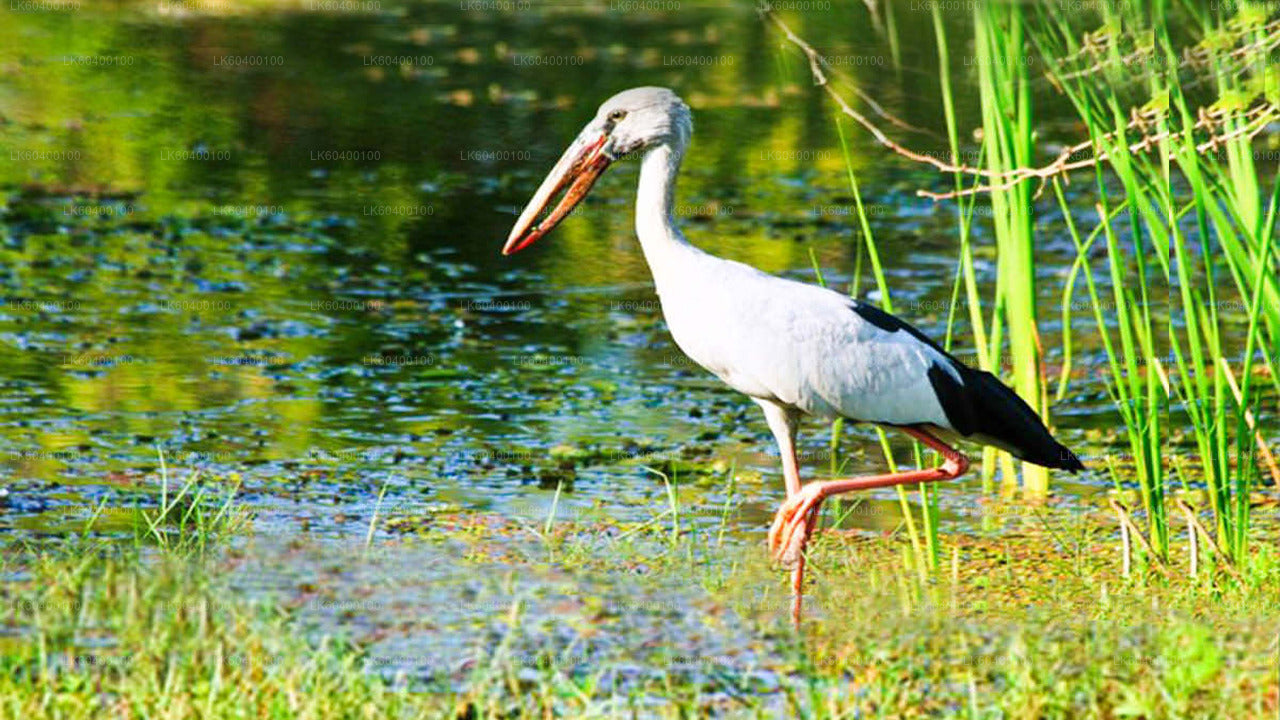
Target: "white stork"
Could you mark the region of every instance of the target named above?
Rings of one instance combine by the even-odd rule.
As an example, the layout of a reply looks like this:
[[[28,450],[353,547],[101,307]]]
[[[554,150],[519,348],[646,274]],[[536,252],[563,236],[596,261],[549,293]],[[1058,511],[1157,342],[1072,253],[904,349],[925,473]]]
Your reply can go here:
[[[805,546],[815,526],[820,505],[829,496],[865,489],[955,479],[966,472],[970,461],[949,443],[958,439],[1001,448],[1030,463],[1075,472],[1084,468],[1076,456],[1052,437],[1035,412],[1019,396],[990,373],[966,367],[909,324],[877,308],[828,289],[772,276],[742,263],[715,257],[687,243],[671,216],[677,173],[693,132],[690,108],[669,88],[643,87],[623,91],[605,102],[552,169],[518,219],[502,251],[505,256],[521,250],[551,231],[583,199],[609,164],[633,153],[643,153],[635,215],[636,233],[653,276],[665,320],[676,344],[694,361],[760,405],[780,450],[787,495],[767,536],[774,557],[792,569],[793,622],[800,623]],[[807,415],[896,427],[938,452],[944,460],[942,466],[883,475],[801,483],[795,448],[799,419]],[[534,223],[563,190],[564,197],[541,222]]]

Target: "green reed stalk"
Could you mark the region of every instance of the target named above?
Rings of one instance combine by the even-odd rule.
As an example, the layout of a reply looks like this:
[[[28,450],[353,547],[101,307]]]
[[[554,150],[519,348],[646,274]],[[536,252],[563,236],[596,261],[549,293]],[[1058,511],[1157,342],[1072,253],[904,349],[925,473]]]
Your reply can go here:
[[[982,316],[982,306],[977,284],[972,251],[972,215],[976,202],[976,195],[968,198],[967,207],[962,195],[958,204],[957,219],[960,235],[959,263],[973,337],[973,343],[979,368],[988,371],[992,370],[985,322]],[[952,165],[960,165],[959,137],[951,81],[949,47],[940,8],[936,4],[932,6],[932,16],[939,58],[940,83]],[[984,493],[991,493],[996,465],[996,449],[984,446],[981,475]],[[953,302],[948,319],[947,348],[950,344],[957,291],[953,289]],[[957,172],[954,177],[955,190],[963,190],[963,175]]]
[[[1018,4],[984,3],[974,6],[975,42],[983,125],[983,144],[988,170],[999,174],[1034,165],[1033,118],[1025,40],[1023,10]],[[998,357],[1005,325],[1009,335],[1009,359],[1012,367],[1014,388],[1042,417],[1046,414],[1036,321],[1035,272],[1032,183],[1024,182],[1008,187],[998,185],[990,192],[998,256],[996,306],[989,354]],[[1048,473],[1043,467],[1022,463],[1022,487],[1026,497],[1042,498],[1048,495]],[[1014,481],[1013,477],[1006,477],[1006,484]]]
[[[840,442],[843,430],[843,418],[837,418],[830,424],[830,437],[828,442],[829,460],[829,472],[832,477],[837,477],[843,465],[839,460]],[[828,287],[815,251],[811,246],[809,252],[810,263],[818,285],[824,288]],[[841,498],[837,497],[832,499],[833,507],[838,517],[842,506]],[[857,281],[856,270],[852,286],[856,287]]]
[[[921,574],[936,568],[939,560],[938,517],[937,499],[930,483],[919,484],[922,513],[924,547],[922,548],[907,498],[907,491],[901,486],[895,486],[900,506]],[[849,182],[854,199],[867,254],[881,299],[881,304],[886,312],[893,312],[892,298],[885,277],[877,248],[863,204],[858,183],[853,168],[851,155],[841,121],[837,115],[836,125],[839,136]],[[877,426],[876,431],[885,458],[891,472],[897,472],[897,467],[885,431]],[[922,460],[919,444],[912,441],[915,464],[920,465]]]

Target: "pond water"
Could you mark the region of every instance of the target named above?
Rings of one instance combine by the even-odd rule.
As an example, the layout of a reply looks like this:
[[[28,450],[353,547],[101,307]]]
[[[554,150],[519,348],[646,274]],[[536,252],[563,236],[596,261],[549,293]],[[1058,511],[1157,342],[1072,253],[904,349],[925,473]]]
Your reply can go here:
[[[612,168],[577,214],[535,248],[510,259],[498,252],[519,209],[577,129],[611,93],[636,85],[670,85],[693,105],[696,131],[679,187],[679,213],[691,242],[771,272],[812,281],[811,253],[831,283],[847,287],[858,264],[858,230],[831,104],[810,83],[805,64],[744,4],[683,2],[681,12],[654,12],[606,2],[498,12],[457,3],[264,4],[209,2],[79,4],[9,12],[0,27],[0,189],[0,455],[5,471],[0,533],[24,538],[78,531],[100,501],[127,504],[157,491],[158,451],[179,479],[196,468],[217,484],[240,483],[258,535],[282,547],[298,536],[341,543],[363,540],[372,514],[403,523],[448,510],[542,522],[555,502],[557,517],[646,523],[667,506],[667,488],[646,466],[675,473],[686,522],[715,528],[727,503],[732,541],[758,545],[782,493],[774,445],[757,407],[690,363],[668,339],[630,221],[637,164]],[[949,188],[951,181],[896,158],[847,125],[852,159],[900,313],[933,337],[944,337],[958,245],[954,205],[915,197],[916,188]],[[946,152],[930,15],[900,4],[897,45],[866,25],[861,3],[787,18],[888,110],[919,129],[906,140],[917,149]],[[1051,414],[1061,440],[1086,456],[1104,451],[1117,436],[1087,306],[1078,305],[1076,378]],[[1045,196],[1038,244],[1043,341],[1051,383],[1062,360],[1058,306],[1074,252],[1051,197]],[[978,479],[939,490],[947,528],[976,528],[983,513]],[[1057,503],[1088,505],[1112,483],[1101,471],[1053,479]],[[845,472],[877,471],[883,462],[869,428],[845,429]],[[1046,146],[1076,137],[1059,98],[1046,85],[1039,99]],[[872,493],[873,512],[852,514],[845,524],[880,531],[898,527],[896,494]],[[810,423],[803,448],[809,475],[830,472],[829,429]],[[979,207],[975,241],[984,297],[994,285],[992,226]],[[960,127],[978,125],[972,70],[956,53]],[[380,561],[430,575],[431,546]],[[298,557],[246,584],[307,573],[321,559]],[[957,319],[957,354],[972,359],[965,308]],[[1092,207],[1087,181],[1070,189],[1082,209]],[[874,285],[864,261],[860,295]],[[1093,211],[1082,210],[1076,222],[1091,228]]]

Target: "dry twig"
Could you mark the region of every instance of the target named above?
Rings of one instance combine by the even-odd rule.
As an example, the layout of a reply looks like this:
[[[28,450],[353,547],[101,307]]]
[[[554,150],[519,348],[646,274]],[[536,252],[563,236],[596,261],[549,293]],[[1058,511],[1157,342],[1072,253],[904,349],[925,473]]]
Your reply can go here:
[[[937,200],[1008,189],[1029,179],[1039,179],[1038,196],[1050,179],[1077,170],[1092,167],[1111,158],[1111,152],[1099,146],[1106,144],[1119,144],[1125,154],[1143,154],[1184,133],[1207,132],[1210,138],[1196,145],[1199,154],[1215,149],[1222,143],[1242,135],[1253,137],[1262,132],[1280,115],[1275,105],[1265,104],[1251,108],[1238,117],[1247,122],[1224,135],[1217,132],[1230,117],[1223,111],[1214,112],[1203,109],[1194,125],[1181,131],[1167,130],[1155,133],[1148,132],[1160,118],[1152,110],[1145,114],[1135,111],[1125,131],[1138,131],[1141,138],[1128,143],[1115,132],[1063,148],[1052,161],[1041,167],[1017,168],[1003,173],[964,164],[948,163],[930,155],[914,151],[895,141],[865,115],[854,109],[834,87],[831,78],[834,73],[825,58],[786,24],[767,3],[763,2],[759,8],[760,15],[774,24],[790,43],[799,49],[806,57],[814,82],[828,94],[843,113],[863,127],[878,143],[902,157],[932,167],[941,172],[966,175],[982,179],[972,187],[944,192],[917,190],[917,195]],[[856,86],[852,86],[854,94],[868,104],[877,114],[897,126],[913,129],[887,112]],[[1095,42],[1086,35],[1086,45],[1076,54],[1095,53],[1108,42],[1105,37]],[[1092,151],[1086,158],[1071,160],[1074,156],[1087,151]],[[1140,50],[1133,57],[1146,51]]]

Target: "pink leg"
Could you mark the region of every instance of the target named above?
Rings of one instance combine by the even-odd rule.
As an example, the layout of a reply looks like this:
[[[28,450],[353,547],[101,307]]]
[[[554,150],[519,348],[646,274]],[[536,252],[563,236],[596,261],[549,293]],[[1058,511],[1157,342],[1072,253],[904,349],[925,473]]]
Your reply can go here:
[[[794,446],[794,429],[782,448],[782,461],[788,501],[801,492],[801,480],[799,474],[799,468]],[[791,610],[793,623],[797,628],[801,622],[802,612],[805,559],[802,554],[795,562],[791,568],[792,601]]]
[[[780,441],[783,468],[788,500],[798,495],[801,491],[801,480],[799,474],[798,461],[795,453],[794,442],[794,429],[784,443]],[[792,602],[791,609],[793,624],[798,627],[802,618],[803,587],[805,558],[801,554],[791,567]],[[816,512],[814,520],[816,524]]]
[[[791,613],[792,625],[799,630],[802,618],[804,573],[806,560],[804,554],[800,551],[790,565],[792,574],[791,579],[792,594]],[[816,506],[806,518],[806,522],[810,528],[816,528],[818,515]]]
[[[780,406],[768,401],[758,401],[764,412],[770,428],[774,435],[778,445],[783,468],[785,487],[788,500],[799,494],[801,490],[801,482],[795,448],[795,442],[798,420],[796,415]],[[801,554],[791,566],[792,601],[791,610],[793,622],[798,628],[801,619],[803,596],[804,558]]]
[[[804,486],[799,492],[789,494],[787,500],[779,510],[769,533],[769,545],[776,559],[793,568],[792,585],[793,593],[792,620],[798,628],[800,620],[799,610],[802,603],[804,548],[816,525],[820,504],[828,496],[860,490],[954,479],[964,474],[969,466],[969,460],[961,453],[924,430],[908,427],[900,428],[941,454],[946,462],[940,467],[891,474],[827,481],[816,481]]]

